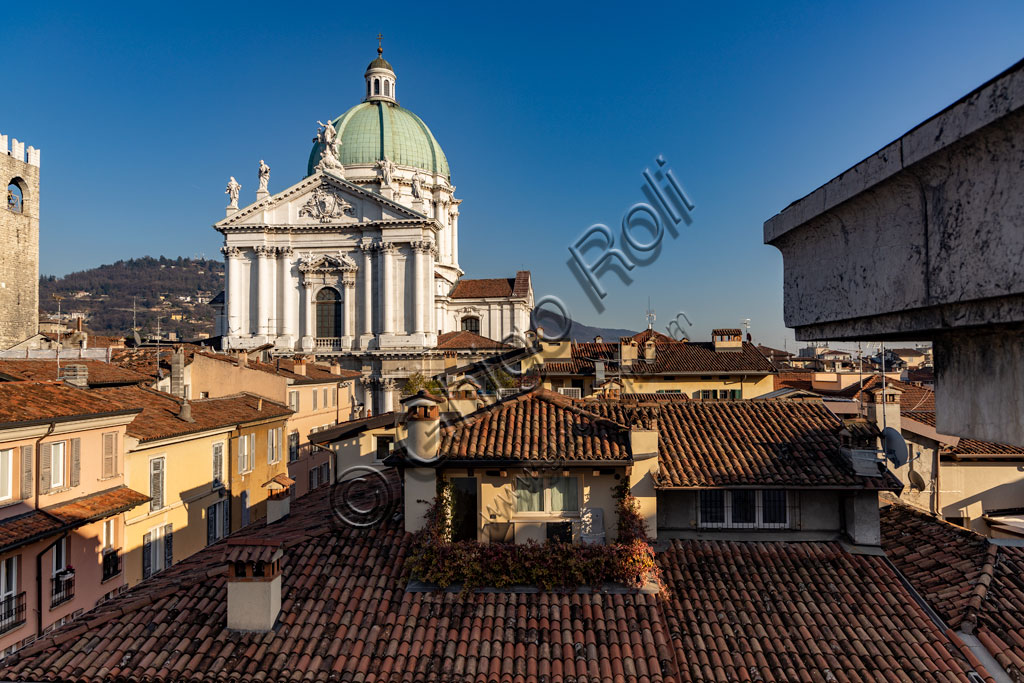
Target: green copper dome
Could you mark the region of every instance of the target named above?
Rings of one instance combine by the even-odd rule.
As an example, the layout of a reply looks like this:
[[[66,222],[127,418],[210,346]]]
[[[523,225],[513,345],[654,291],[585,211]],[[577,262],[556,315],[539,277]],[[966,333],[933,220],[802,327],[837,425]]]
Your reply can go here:
[[[386,101],[371,101],[358,104],[333,121],[339,139],[338,159],[345,166],[356,164],[372,164],[386,157],[395,164],[415,167],[431,173],[436,173],[450,180],[450,170],[444,153],[426,124],[412,112],[397,105]],[[314,144],[308,163],[308,175],[313,174],[320,159],[320,144]]]

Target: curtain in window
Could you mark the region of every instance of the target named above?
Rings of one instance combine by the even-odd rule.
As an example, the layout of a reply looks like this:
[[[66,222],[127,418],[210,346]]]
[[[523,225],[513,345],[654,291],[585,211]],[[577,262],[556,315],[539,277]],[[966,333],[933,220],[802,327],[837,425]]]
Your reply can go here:
[[[563,477],[552,478],[551,493],[551,501],[552,511],[560,512],[579,511],[578,492],[578,479],[575,477]]]
[[[543,483],[541,479],[537,478],[532,478],[522,477],[517,480],[516,492],[517,496],[517,511],[524,512],[538,512],[543,510],[542,499],[543,501]]]

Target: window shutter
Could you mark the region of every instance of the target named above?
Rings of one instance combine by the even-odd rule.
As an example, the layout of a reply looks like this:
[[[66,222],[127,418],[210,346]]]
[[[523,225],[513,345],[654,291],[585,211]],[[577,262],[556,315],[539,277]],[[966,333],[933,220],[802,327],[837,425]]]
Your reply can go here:
[[[223,484],[223,445],[219,444],[214,444],[213,449],[213,478],[215,483]]]
[[[150,481],[151,510],[160,510],[163,506],[163,492],[164,484],[163,459],[155,459],[150,461],[151,466]]]
[[[77,487],[80,482],[80,465],[81,449],[80,438],[71,439],[71,466],[70,479],[69,483],[70,487]]]
[[[221,503],[222,512],[221,517],[223,527],[222,536],[226,536],[230,534],[231,531],[230,514],[231,507],[228,501]]]
[[[273,453],[274,437],[275,429],[267,429],[267,463],[269,464],[273,463]]]
[[[146,533],[143,537],[142,575],[144,579],[152,575],[152,548],[151,533]]]
[[[218,508],[218,503],[207,507],[207,545],[210,545],[216,541],[216,515]]]
[[[103,478],[109,478],[115,476],[116,472],[116,444],[117,432],[103,434],[102,472]]]
[[[164,567],[167,568],[173,565],[173,524],[168,524],[164,526]]]
[[[51,468],[52,444],[41,444],[40,471],[40,493],[44,494],[49,492],[51,479]]]
[[[24,499],[31,497],[33,492],[33,447],[30,445],[21,446],[21,497]]]

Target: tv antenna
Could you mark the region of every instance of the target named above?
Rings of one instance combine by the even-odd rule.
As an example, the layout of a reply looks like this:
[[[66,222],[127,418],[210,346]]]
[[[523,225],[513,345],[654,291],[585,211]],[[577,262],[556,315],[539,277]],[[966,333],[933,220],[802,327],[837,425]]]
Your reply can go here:
[[[657,319],[655,313],[651,307],[651,301],[649,296],[648,298],[648,305],[646,313],[646,317],[648,324],[648,328],[649,330],[653,328],[654,321]]]
[[[57,302],[58,311],[57,312],[57,338],[56,361],[56,379],[60,381],[60,357],[62,342],[61,334],[62,332],[61,309],[61,304],[63,297],[57,294],[52,294],[52,296]]]

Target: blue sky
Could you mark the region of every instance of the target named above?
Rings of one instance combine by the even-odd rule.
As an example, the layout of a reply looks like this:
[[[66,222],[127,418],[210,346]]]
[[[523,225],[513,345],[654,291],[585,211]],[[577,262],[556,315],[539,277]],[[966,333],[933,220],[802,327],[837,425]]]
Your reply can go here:
[[[220,236],[209,226],[222,216],[228,175],[243,183],[242,201],[252,201],[259,158],[272,165],[271,191],[280,190],[302,178],[317,120],[338,115],[362,98],[364,66],[374,57],[378,30],[398,77],[401,103],[424,118],[447,153],[461,205],[460,262],[470,277],[505,276],[523,267],[533,271],[536,295],[558,295],[576,320],[594,325],[641,328],[649,295],[661,326],[684,310],[694,339],[749,318],[755,338],[773,346],[795,346],[782,321],[782,256],[761,242],[763,221],[1023,57],[1024,2],[719,3],[623,6],[610,4],[362,4],[354,12],[345,4],[19,3],[5,10],[0,62],[8,66],[0,102],[0,131],[42,148],[41,273],[60,274],[135,256],[219,255]],[[595,222],[617,229],[626,209],[643,198],[641,172],[661,153],[696,205],[692,224],[665,238],[655,260],[630,272],[631,285],[609,272],[600,279],[608,294],[599,313],[567,268],[568,246]]]

